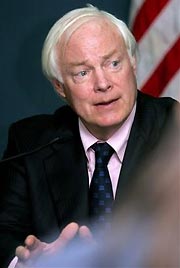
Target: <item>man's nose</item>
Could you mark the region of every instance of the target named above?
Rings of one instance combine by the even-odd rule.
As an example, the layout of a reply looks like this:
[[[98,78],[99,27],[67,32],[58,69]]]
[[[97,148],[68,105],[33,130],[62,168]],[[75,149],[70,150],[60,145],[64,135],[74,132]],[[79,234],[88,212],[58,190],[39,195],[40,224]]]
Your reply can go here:
[[[111,87],[111,83],[108,78],[106,73],[103,69],[99,69],[95,71],[94,76],[94,87],[95,91],[100,91],[104,92],[110,89]]]

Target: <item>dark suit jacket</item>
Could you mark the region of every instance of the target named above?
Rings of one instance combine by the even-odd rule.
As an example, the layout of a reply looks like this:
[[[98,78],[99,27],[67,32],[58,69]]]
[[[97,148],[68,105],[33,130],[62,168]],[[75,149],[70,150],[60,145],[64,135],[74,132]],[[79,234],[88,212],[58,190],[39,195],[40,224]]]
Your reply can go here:
[[[33,234],[44,240],[49,240],[49,236],[53,233],[52,241],[67,223],[74,221],[85,224],[88,219],[88,176],[86,163],[86,159],[79,133],[77,116],[67,105],[59,109],[52,115],[40,115],[19,121],[11,126],[9,133],[9,137],[7,149],[4,156],[7,157],[24,152],[29,152],[53,140],[54,138],[59,137],[59,141],[17,159],[0,165],[0,178],[2,187],[0,207],[0,268],[12,258],[16,246],[22,243],[27,235]],[[131,180],[134,172],[143,157],[155,147],[161,136],[170,115],[174,101],[169,98],[157,99],[138,92],[137,109],[126,150],[119,180],[115,203],[120,202],[120,198],[127,181]]]

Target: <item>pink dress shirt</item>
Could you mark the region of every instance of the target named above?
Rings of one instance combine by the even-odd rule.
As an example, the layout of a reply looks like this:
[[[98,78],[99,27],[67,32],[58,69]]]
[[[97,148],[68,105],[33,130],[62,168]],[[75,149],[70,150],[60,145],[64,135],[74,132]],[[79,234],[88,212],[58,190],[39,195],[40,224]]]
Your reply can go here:
[[[136,109],[136,103],[133,108],[133,109],[128,117],[121,127],[117,130],[111,138],[106,141],[114,150],[115,151],[109,161],[108,166],[112,184],[114,199],[115,197],[116,191],[120,172],[125,151],[130,132],[134,118]],[[95,167],[95,155],[93,150],[91,147],[94,143],[99,142],[105,142],[100,140],[99,140],[91,134],[88,130],[84,125],[80,119],[79,120],[79,126],[80,134],[81,138],[87,158],[87,164],[89,179],[89,186],[91,181]]]

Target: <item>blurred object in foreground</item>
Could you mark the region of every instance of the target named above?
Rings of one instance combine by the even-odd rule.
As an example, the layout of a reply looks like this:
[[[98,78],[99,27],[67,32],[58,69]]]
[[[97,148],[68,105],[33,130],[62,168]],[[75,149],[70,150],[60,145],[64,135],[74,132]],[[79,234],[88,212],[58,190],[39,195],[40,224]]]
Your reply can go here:
[[[169,268],[176,267],[180,267],[180,165],[180,107],[176,106],[176,112],[175,121],[171,122],[169,128],[157,150],[151,156],[143,165],[141,170],[137,173],[134,180],[129,185],[123,195],[121,204],[115,218],[113,230],[114,235],[108,238],[108,244],[104,247],[102,255],[104,255],[103,262],[105,268],[105,263],[112,264],[112,267],[163,267]]]
[[[41,259],[32,267],[68,267],[72,268],[89,267],[111,267],[115,268],[136,267],[140,268],[147,267],[164,267],[169,268],[176,267],[180,267],[180,172],[180,113],[179,106],[177,106],[175,120],[170,122],[171,123],[167,132],[166,132],[162,141],[150,158],[146,159],[145,164],[143,161],[142,169],[137,172],[123,193],[120,204],[118,207],[117,212],[113,220],[112,231],[108,233],[96,244],[76,241],[63,252],[60,252],[52,258]]]

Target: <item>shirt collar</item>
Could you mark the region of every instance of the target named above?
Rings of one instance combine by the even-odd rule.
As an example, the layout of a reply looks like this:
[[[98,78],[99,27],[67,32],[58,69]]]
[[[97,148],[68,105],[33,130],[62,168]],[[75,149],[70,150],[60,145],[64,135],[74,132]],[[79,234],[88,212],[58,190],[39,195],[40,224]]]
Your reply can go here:
[[[130,114],[123,124],[113,135],[113,136],[106,141],[115,151],[116,152],[119,159],[122,162],[124,155],[125,150],[130,133],[131,128],[133,123],[136,109],[136,102]],[[81,138],[86,155],[88,158],[88,150],[90,146],[99,141],[97,138],[92,135],[79,118],[79,129]]]

